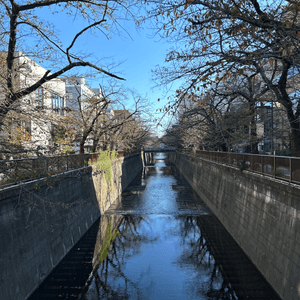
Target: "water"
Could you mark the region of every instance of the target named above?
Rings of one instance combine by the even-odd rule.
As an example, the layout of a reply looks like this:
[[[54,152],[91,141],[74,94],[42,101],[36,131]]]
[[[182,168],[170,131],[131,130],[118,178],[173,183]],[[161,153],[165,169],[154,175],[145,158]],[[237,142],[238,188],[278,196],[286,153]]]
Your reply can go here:
[[[209,300],[236,299],[275,300],[279,299],[264,279],[220,223],[172,165],[167,165],[163,154],[158,154],[154,166],[146,167],[123,194],[122,201],[111,206],[104,216],[96,222],[85,236],[74,248],[48,278],[31,299],[84,299],[88,300],[107,299],[201,299]]]

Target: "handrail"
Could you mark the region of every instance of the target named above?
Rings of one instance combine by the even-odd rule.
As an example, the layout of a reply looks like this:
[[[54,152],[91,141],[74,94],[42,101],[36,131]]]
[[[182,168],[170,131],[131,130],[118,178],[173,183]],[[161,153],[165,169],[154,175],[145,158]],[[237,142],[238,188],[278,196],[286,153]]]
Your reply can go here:
[[[170,147],[161,148],[157,147],[159,148],[144,148],[143,151],[146,152],[171,152],[176,151],[176,148]]]
[[[86,154],[75,154],[55,156],[42,156],[29,158],[25,158],[9,160],[0,160],[0,188],[27,181],[51,176],[73,170],[88,166],[89,162],[93,162],[97,161],[98,155],[101,153],[90,153]],[[118,157],[124,157],[136,153],[136,151],[119,151]]]
[[[181,151],[184,153],[188,153],[200,158],[210,160],[219,163],[239,168],[241,171],[246,170],[289,182],[290,183],[300,184],[300,157],[277,156],[253,154],[211,151],[198,150],[196,152],[188,151]]]

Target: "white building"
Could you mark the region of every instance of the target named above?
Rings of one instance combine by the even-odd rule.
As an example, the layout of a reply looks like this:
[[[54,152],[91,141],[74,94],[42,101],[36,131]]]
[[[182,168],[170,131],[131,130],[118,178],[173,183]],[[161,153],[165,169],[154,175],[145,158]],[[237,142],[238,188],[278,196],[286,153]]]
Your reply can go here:
[[[97,105],[101,108],[101,100],[103,97],[100,88],[94,90],[85,83],[85,78],[80,78],[72,78],[67,81],[57,78],[45,83],[39,88],[27,96],[24,96],[18,104],[20,109],[13,110],[12,114],[8,115],[7,122],[7,130],[0,132],[2,138],[8,138],[11,142],[22,143],[23,151],[39,150],[42,154],[56,149],[79,152],[80,131],[84,128],[84,122],[89,122],[88,119],[92,119],[97,110]],[[44,76],[47,70],[31,59],[20,52],[16,52],[15,57],[14,66],[16,71],[14,80],[15,90],[20,91],[25,88],[31,86]],[[86,151],[90,151],[94,141],[94,132],[91,132],[86,140],[84,146]],[[113,115],[113,111],[111,105],[100,114],[107,115]],[[65,132],[66,126],[74,130],[68,137],[64,136]],[[100,117],[95,127],[100,128],[104,117]],[[93,101],[88,100],[95,99],[98,104],[93,107]],[[77,121],[78,117],[82,119]],[[5,83],[3,87],[5,90]]]
[[[65,100],[65,82],[62,80],[57,78],[45,83],[39,88],[30,94],[23,97],[19,104],[20,109],[17,116],[18,120],[17,124],[12,121],[11,131],[7,134],[11,136],[14,130],[21,128],[27,136],[25,143],[28,149],[41,149],[44,153],[48,149],[52,142],[51,136],[52,126],[57,120],[59,118],[64,115]],[[14,65],[16,70],[14,80],[16,89],[20,91],[25,88],[30,86],[43,77],[47,70],[31,59],[20,52],[16,52]]]

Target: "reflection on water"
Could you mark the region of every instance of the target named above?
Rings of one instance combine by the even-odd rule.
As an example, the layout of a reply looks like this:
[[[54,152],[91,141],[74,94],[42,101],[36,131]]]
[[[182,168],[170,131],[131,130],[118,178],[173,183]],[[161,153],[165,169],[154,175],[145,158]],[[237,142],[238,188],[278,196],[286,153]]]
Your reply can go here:
[[[110,251],[104,261],[95,274],[83,299],[219,299],[278,299],[246,257],[219,223],[214,216],[210,215],[198,216],[200,217],[162,215],[158,216],[153,215],[140,217],[131,215],[123,216],[119,228],[119,232],[111,246]]]
[[[161,155],[156,157],[155,166],[145,169],[143,175],[134,182],[124,193],[122,203],[112,207],[107,215],[102,216],[99,223],[95,224],[87,235],[88,239],[77,244],[74,251],[70,253],[42,286],[32,299],[84,299],[88,300],[105,299],[205,299],[209,300],[226,299],[254,299],[275,300],[279,299],[217,219],[213,216],[197,196],[172,166],[167,166]],[[177,211],[190,213],[191,209],[199,213],[195,215],[185,214],[181,215]],[[120,214],[123,210],[131,213],[134,209],[135,213]]]

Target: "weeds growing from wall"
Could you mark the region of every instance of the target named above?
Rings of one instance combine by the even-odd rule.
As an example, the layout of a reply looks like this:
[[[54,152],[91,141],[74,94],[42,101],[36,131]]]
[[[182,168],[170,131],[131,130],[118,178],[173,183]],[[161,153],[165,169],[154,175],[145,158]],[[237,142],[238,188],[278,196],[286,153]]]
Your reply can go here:
[[[95,164],[97,168],[103,170],[105,174],[105,178],[107,182],[107,183],[111,182],[112,174],[111,164],[111,160],[113,160],[117,158],[119,154],[118,152],[114,151],[107,150],[102,152],[101,152]],[[91,162],[88,163],[91,164]]]

